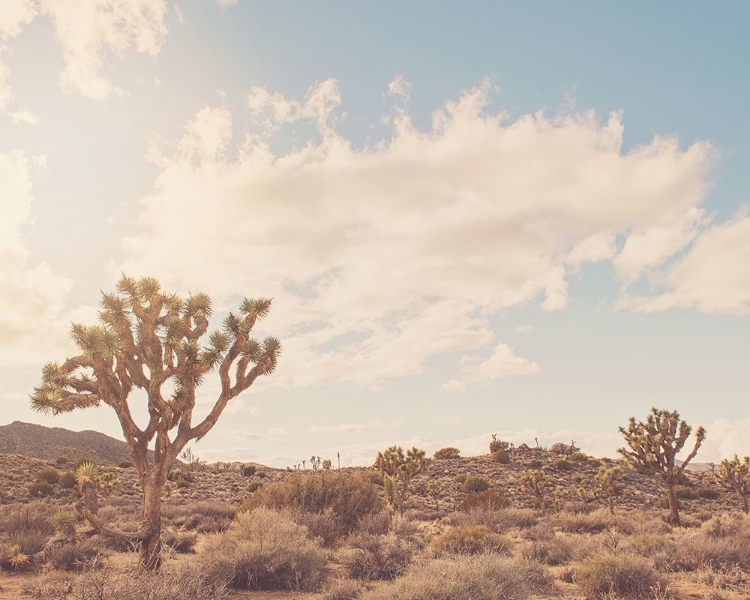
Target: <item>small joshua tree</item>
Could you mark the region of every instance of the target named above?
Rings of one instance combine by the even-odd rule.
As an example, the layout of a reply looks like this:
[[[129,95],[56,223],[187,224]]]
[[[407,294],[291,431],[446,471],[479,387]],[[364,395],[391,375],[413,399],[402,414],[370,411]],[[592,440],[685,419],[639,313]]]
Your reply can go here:
[[[520,488],[522,492],[526,492],[534,497],[540,510],[545,513],[546,507],[546,486],[549,480],[546,474],[540,470],[528,470],[521,475],[520,480]]]
[[[617,449],[628,465],[646,472],[657,474],[661,477],[665,487],[670,513],[670,525],[680,527],[680,521],[675,487],[687,466],[696,455],[706,435],[705,429],[701,426],[697,430],[693,449],[681,464],[677,464],[676,456],[683,448],[692,431],[691,426],[681,420],[677,411],[670,412],[665,409],[660,410],[653,407],[645,422],[636,421],[634,417],[631,417],[627,428],[619,427],[628,447]]]
[[[395,502],[401,511],[403,509],[402,501],[406,499],[412,479],[429,468],[431,461],[426,455],[425,451],[414,447],[407,451],[406,456],[400,446],[391,446],[383,452],[379,452],[373,465],[384,476],[384,485],[386,485],[386,478],[400,479],[402,483],[401,492]]]
[[[727,489],[735,491],[741,499],[743,510],[747,515],[749,511],[748,500],[748,496],[750,493],[750,457],[744,456],[741,461],[735,453],[734,459],[726,459],[722,460],[718,473],[714,474],[719,485]]]
[[[621,479],[622,481],[622,472],[619,466],[609,467],[602,465],[597,473],[594,477],[595,495],[598,498],[606,498],[608,502],[609,513],[614,516],[614,499],[622,490]]]
[[[42,383],[31,396],[32,407],[41,412],[56,414],[106,404],[115,411],[132,454],[142,491],[142,513],[138,532],[118,532],[105,527],[96,514],[95,486],[82,486],[84,502],[79,503],[79,511],[98,533],[139,545],[142,565],[153,570],[160,566],[161,534],[161,494],[171,467],[191,440],[200,440],[212,429],[230,401],[251,386],[259,376],[272,374],[282,347],[276,338],[267,338],[261,343],[249,337],[253,327],[270,311],[271,299],[244,300],[237,315],[231,314],[224,320],[223,331],[211,332],[207,344],[201,345],[200,340],[207,333],[212,302],[206,294],[196,294],[184,299],[174,294],[164,292],[156,279],[146,277],[138,280],[122,276],[115,294],[103,294],[99,315],[100,325],[88,326],[74,324],[70,333],[81,353],[61,364],[49,363],[43,368]],[[193,424],[197,387],[213,369],[218,369],[220,391],[209,413],[198,424]],[[130,396],[137,387],[145,392],[148,421],[143,428],[138,426],[131,413]]]

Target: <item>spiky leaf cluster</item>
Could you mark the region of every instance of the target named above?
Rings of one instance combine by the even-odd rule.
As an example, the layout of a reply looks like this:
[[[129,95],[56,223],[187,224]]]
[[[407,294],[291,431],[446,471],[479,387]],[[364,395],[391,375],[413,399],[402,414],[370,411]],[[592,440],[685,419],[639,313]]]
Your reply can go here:
[[[617,449],[627,465],[649,472],[658,471],[665,480],[674,481],[680,475],[695,456],[706,435],[705,429],[700,426],[696,432],[694,447],[685,460],[678,465],[676,457],[684,446],[692,431],[691,425],[680,419],[679,412],[653,408],[647,417],[646,422],[636,421],[635,417],[630,418],[627,428],[620,427],[619,431],[624,437],[628,447]]]

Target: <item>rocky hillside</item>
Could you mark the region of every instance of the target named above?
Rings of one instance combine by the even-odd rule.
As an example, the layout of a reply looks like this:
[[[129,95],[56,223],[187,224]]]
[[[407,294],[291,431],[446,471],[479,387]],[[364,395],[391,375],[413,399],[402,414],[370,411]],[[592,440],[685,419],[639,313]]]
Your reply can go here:
[[[114,464],[131,459],[131,453],[126,443],[99,432],[89,430],[77,432],[65,429],[15,421],[8,425],[0,426],[0,452],[30,455],[39,459],[51,461],[66,454],[70,460],[78,460],[82,458],[93,458],[99,463],[109,463]]]

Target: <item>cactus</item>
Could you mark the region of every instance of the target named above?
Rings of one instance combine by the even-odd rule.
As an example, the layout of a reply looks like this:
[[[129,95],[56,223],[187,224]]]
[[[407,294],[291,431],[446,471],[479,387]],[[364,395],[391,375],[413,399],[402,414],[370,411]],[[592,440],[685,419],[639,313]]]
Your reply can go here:
[[[400,446],[391,446],[383,452],[378,452],[373,467],[379,470],[384,478],[384,487],[387,477],[401,480],[401,492],[397,497],[399,510],[403,511],[402,501],[408,496],[410,483],[414,477],[426,471],[429,467],[431,460],[425,456],[425,451],[414,447],[408,450],[406,456]]]
[[[706,435],[705,429],[701,426],[696,433],[694,447],[684,461],[678,465],[676,459],[677,454],[681,451],[693,429],[681,419],[677,411],[670,412],[665,409],[652,409],[645,422],[636,421],[634,417],[631,417],[627,428],[620,427],[619,431],[624,437],[628,447],[617,449],[631,468],[636,468],[646,472],[657,474],[661,477],[664,484],[670,512],[670,524],[679,528],[680,522],[675,487],[682,476],[686,467],[696,455]]]
[[[748,498],[750,491],[750,457],[744,456],[741,461],[735,453],[733,460],[726,459],[722,460],[718,473],[715,473],[715,478],[720,486],[736,492],[740,498],[742,503],[742,508],[745,514],[749,513]]]

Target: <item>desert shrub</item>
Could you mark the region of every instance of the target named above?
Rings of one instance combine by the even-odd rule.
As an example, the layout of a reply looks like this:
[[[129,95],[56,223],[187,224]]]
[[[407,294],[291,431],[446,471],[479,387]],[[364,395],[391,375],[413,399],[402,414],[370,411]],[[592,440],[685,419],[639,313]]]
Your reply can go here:
[[[360,582],[349,579],[339,579],[328,585],[322,596],[322,600],[355,600],[359,599],[364,589]]]
[[[243,476],[247,477],[251,477],[255,475],[257,471],[257,468],[253,465],[243,465],[241,468],[241,472]]]
[[[49,483],[43,482],[35,482],[30,485],[28,489],[30,496],[34,498],[42,498],[50,496],[54,493],[54,488]]]
[[[176,480],[175,485],[177,489],[183,489],[188,487],[191,485],[189,481],[182,477],[180,477]]]
[[[554,461],[553,466],[554,469],[560,471],[568,471],[573,468],[573,464],[569,460],[562,458]]]
[[[692,571],[703,568],[718,570],[724,570],[737,567],[746,570],[750,568],[750,541],[736,536],[718,537],[713,537],[697,534],[691,534],[683,537],[677,545],[675,555],[671,565],[671,570],[684,571]]]
[[[339,538],[339,526],[337,522],[336,517],[329,509],[321,513],[310,513],[298,511],[290,511],[289,516],[298,524],[306,527],[310,536],[315,538],[319,538],[322,544],[326,547],[333,547]]]
[[[522,549],[522,556],[528,559],[540,562],[547,565],[561,565],[569,563],[572,560],[586,553],[586,543],[581,540],[577,540],[573,538],[555,535],[554,534],[551,537],[532,540],[525,543]]]
[[[309,539],[306,528],[295,523],[288,516],[264,507],[260,507],[250,511],[241,513],[226,532],[209,536],[198,558],[203,573],[212,581],[226,582],[229,586],[244,589],[268,589],[313,590],[319,587],[324,578],[325,552],[316,541]]]
[[[56,464],[60,465],[65,464],[68,462],[68,458],[64,456],[60,456],[56,458]]]
[[[201,533],[215,533],[225,531],[230,525],[236,515],[236,508],[229,504],[216,501],[203,501],[183,504],[167,504],[162,507],[162,514],[164,519],[178,529],[191,530]]]
[[[706,535],[712,537],[726,537],[732,535],[740,535],[744,537],[749,537],[748,525],[750,525],[750,518],[738,513],[723,513],[719,515],[715,515],[701,525],[701,531]]]
[[[264,483],[262,481],[256,480],[252,480],[248,485],[248,493],[253,493],[255,492],[259,489],[263,487]]]
[[[384,535],[357,534],[352,535],[348,541],[349,547],[339,551],[339,559],[348,569],[352,578],[366,580],[376,580],[393,579],[402,575],[406,570],[411,562],[415,548],[406,540],[392,532]]]
[[[552,584],[551,578],[546,570],[540,565],[531,564],[491,554],[456,558],[432,560],[423,564],[415,564],[404,576],[390,584],[380,587],[361,596],[362,600],[497,600],[502,599],[525,600],[535,591],[549,588]]]
[[[491,459],[495,462],[502,464],[509,464],[511,459],[510,452],[506,450],[501,449],[491,453]]]
[[[101,555],[101,548],[96,539],[89,539],[84,541],[63,545],[53,551],[50,555],[48,561],[55,568],[66,571],[72,571],[81,569],[94,563],[100,559]]]
[[[455,459],[460,458],[460,449],[453,447],[446,447],[438,450],[434,453],[434,457],[436,460]]]
[[[506,508],[505,509],[488,511],[483,509],[473,510],[463,513],[457,513],[453,519],[456,525],[461,525],[478,524],[485,525],[490,529],[497,532],[505,532],[513,528],[516,528],[524,530],[533,527],[539,520],[540,516],[538,512],[530,509]]]
[[[123,461],[118,464],[118,467],[122,469],[127,469],[135,467],[132,461],[125,460],[127,461]]]
[[[246,511],[261,506],[279,510],[286,508],[301,512],[318,513],[329,511],[335,516],[339,534],[344,535],[354,530],[360,518],[380,510],[382,504],[375,487],[367,476],[362,474],[348,474],[335,471],[319,471],[315,473],[295,473],[289,476],[282,482],[267,484],[245,499],[239,511]]]
[[[458,507],[461,512],[467,512],[473,510],[498,510],[509,506],[509,500],[499,492],[487,490],[480,492],[470,492]]]
[[[187,566],[175,568],[163,568],[159,573],[138,569],[130,569],[124,572],[113,569],[86,569],[83,574],[73,579],[67,578],[61,579],[53,572],[26,585],[24,591],[25,596],[37,600],[64,600],[72,597],[83,600],[224,600],[228,598],[228,590],[221,584],[208,581],[203,574]]]
[[[509,539],[503,535],[493,532],[483,525],[467,525],[469,526],[454,527],[433,539],[431,545],[433,551],[439,554],[445,552],[460,554],[474,554],[492,552],[506,552],[511,543]]]
[[[645,559],[634,555],[622,554],[596,554],[585,560],[577,572],[575,579],[586,598],[592,600],[611,597],[640,599],[650,597],[652,588],[661,587],[663,582],[649,562]]]
[[[571,446],[564,443],[559,442],[551,445],[549,451],[555,454],[568,454],[571,450]]]
[[[60,477],[59,484],[61,488],[66,489],[70,489],[74,487],[77,483],[75,475],[72,471],[64,471]]]
[[[481,477],[475,476],[468,476],[465,480],[463,484],[463,490],[468,493],[475,492],[473,493],[483,492],[489,489],[490,485],[488,481]]]
[[[162,534],[162,542],[173,551],[179,553],[191,553],[195,552],[195,546],[197,542],[197,536],[196,532],[177,530],[170,528],[166,528]]]
[[[612,526],[625,521],[621,519],[616,520],[606,511],[598,510],[593,512],[576,514],[564,512],[556,514],[551,520],[561,531],[569,533],[599,533]]]
[[[533,460],[529,461],[528,466],[532,469],[537,469],[542,468],[544,463],[540,460],[538,459],[531,459]]]
[[[392,517],[390,512],[382,509],[382,511],[366,515],[361,518],[356,529],[358,533],[366,533],[376,535],[381,534],[385,534],[389,531]]]
[[[494,434],[492,440],[489,445],[490,455],[500,450],[507,451],[510,449],[510,443],[502,440],[498,440]]]
[[[46,467],[39,471],[36,475],[36,481],[53,485],[57,484],[60,478],[60,472],[56,468],[52,467]]]

